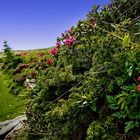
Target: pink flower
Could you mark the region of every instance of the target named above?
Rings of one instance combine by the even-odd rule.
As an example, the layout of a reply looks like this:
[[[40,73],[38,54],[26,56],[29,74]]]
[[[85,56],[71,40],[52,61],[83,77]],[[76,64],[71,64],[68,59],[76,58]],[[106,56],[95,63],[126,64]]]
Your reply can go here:
[[[137,79],[140,83],[140,75]]]
[[[75,40],[77,39],[73,36],[71,37],[70,37],[66,39],[65,40],[64,44],[68,46],[72,45],[73,47],[75,44]]]
[[[137,88],[138,91],[140,91],[140,85],[138,85]]]
[[[72,43],[73,42],[77,39],[73,36],[71,38]]]
[[[61,46],[61,42],[57,42],[56,45],[57,48],[60,48]]]
[[[54,48],[50,50],[50,54],[55,55],[59,54],[58,53],[58,48]]]
[[[71,44],[71,40],[72,39],[68,38],[65,40],[65,45],[69,45],[68,46]]]
[[[48,65],[51,65],[52,64],[54,60],[52,59],[48,59],[47,62]]]

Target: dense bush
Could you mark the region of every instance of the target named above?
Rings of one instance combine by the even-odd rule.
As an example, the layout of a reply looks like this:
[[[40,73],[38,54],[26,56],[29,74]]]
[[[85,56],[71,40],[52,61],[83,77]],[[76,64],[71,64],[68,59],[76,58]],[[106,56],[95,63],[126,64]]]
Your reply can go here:
[[[47,52],[27,53],[21,54],[23,62],[18,64],[12,71],[14,81],[19,84],[24,82],[27,77],[35,77],[37,82],[35,88],[30,91],[31,100],[27,108],[27,112],[26,112],[31,132],[53,140],[81,140],[85,139],[90,140],[113,140],[117,139],[122,140],[127,140],[140,139],[140,70],[140,7],[140,2],[137,0],[114,0],[109,5],[105,5],[100,11],[98,6],[93,6],[92,11],[88,14],[86,19],[78,22],[77,26],[66,31],[59,37],[57,39],[56,47],[50,50],[50,56]]]
[[[118,139],[138,139],[140,128],[140,111],[139,107],[140,97],[140,88],[139,84],[140,80],[140,52],[139,37],[140,25],[139,23],[140,5],[139,1],[133,0],[128,0],[126,1],[114,1],[99,12],[98,11],[99,6],[94,6],[92,11],[88,14],[86,19],[78,22],[77,27],[73,27],[72,29],[62,33],[62,37],[57,39],[56,48],[53,48],[50,52],[53,58],[51,60],[51,65],[42,72],[39,78],[37,86],[31,93],[32,101],[28,104],[27,115],[29,124],[32,132],[45,135],[49,139],[62,139],[71,140],[75,139],[78,140],[85,139],[89,140],[102,139],[106,140],[111,139],[113,140]]]

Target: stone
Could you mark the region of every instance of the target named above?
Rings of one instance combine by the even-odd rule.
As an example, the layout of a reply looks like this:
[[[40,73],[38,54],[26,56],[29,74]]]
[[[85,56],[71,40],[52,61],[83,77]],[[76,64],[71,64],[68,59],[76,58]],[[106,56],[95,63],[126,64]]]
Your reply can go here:
[[[15,138],[21,130],[22,128],[23,130],[24,124],[25,123],[22,122],[18,123],[18,124],[11,132],[7,134],[4,140],[14,140]]]
[[[35,79],[26,79],[24,83],[24,85],[27,89],[31,89],[35,88],[36,84],[35,85],[36,81]]]
[[[1,128],[0,131],[0,138],[7,134],[8,133],[16,127],[21,123],[24,121],[28,120],[27,119],[25,115],[21,115],[23,116],[20,116],[14,119],[5,121],[0,123]]]
[[[19,116],[13,119],[4,121],[5,122],[0,122],[0,129],[9,124],[12,123],[12,122],[24,117],[27,117],[24,115],[20,116]]]

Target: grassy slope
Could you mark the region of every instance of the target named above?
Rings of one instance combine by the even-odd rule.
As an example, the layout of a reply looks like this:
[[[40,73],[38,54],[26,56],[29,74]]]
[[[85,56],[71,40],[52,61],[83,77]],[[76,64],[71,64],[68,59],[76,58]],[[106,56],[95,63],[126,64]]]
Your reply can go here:
[[[25,99],[21,99],[21,96],[20,98],[15,96],[14,95],[9,93],[9,90],[6,84],[6,80],[5,82],[4,77],[0,71],[0,121],[2,121],[13,118],[24,113],[25,111],[25,101],[26,103]]]

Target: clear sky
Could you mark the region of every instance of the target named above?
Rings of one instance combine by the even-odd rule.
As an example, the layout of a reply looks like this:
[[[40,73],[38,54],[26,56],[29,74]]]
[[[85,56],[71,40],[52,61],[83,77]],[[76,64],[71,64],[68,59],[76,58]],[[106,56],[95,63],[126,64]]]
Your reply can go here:
[[[108,4],[110,0],[0,0],[0,51],[3,47],[3,41],[6,40],[8,41],[11,48],[20,50],[27,49],[42,48],[46,48],[55,45],[56,38],[61,35],[62,32],[67,29],[76,24],[78,20],[85,18],[86,14],[90,11],[93,5],[101,4],[99,5]]]

